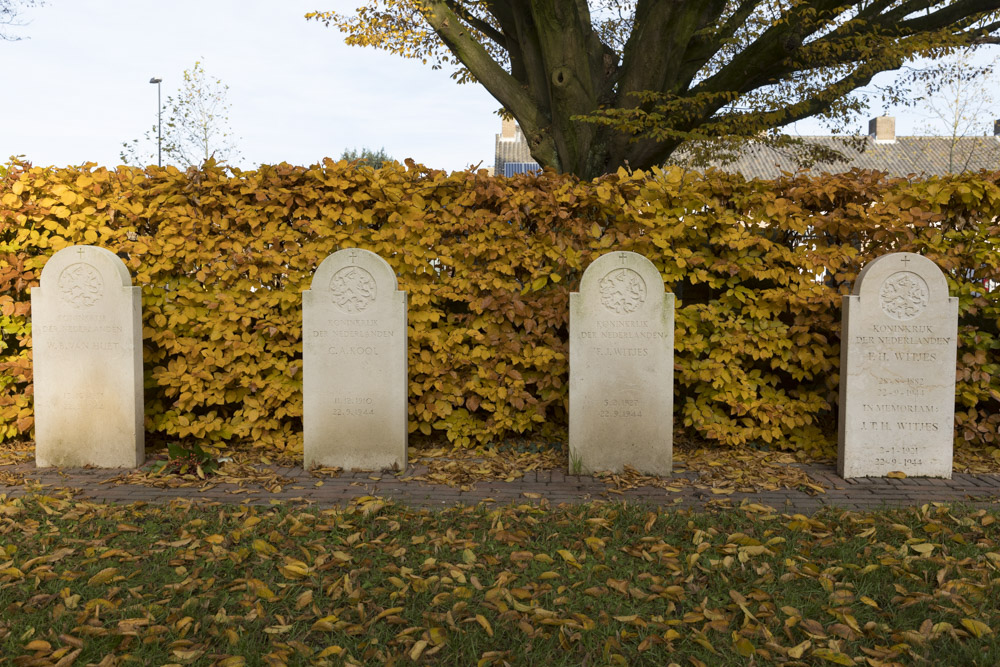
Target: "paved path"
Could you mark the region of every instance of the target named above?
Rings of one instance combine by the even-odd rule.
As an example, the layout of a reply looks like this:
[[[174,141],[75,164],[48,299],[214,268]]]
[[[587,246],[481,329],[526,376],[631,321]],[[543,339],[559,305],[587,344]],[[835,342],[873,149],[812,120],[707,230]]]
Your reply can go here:
[[[833,465],[812,464],[800,466],[827,490],[823,495],[790,489],[752,493],[719,494],[681,481],[697,479],[697,472],[683,472],[673,477],[679,491],[646,486],[618,492],[599,478],[570,475],[554,470],[532,472],[514,482],[481,481],[467,490],[403,479],[390,474],[352,472],[335,477],[318,477],[300,468],[270,467],[272,471],[283,478],[280,489],[251,482],[180,488],[162,488],[121,482],[122,471],[99,469],[36,469],[33,463],[0,467],[0,495],[22,496],[31,485],[4,485],[11,475],[42,484],[47,495],[61,488],[71,489],[76,497],[106,503],[163,502],[173,499],[196,499],[210,502],[260,504],[284,503],[323,506],[341,505],[361,496],[376,496],[419,507],[445,507],[459,504],[496,503],[502,505],[513,503],[579,503],[597,500],[640,502],[664,506],[696,508],[727,502],[737,505],[744,501],[770,506],[782,512],[809,514],[829,505],[858,510],[895,506],[917,506],[932,502],[965,502],[1000,508],[1000,474],[955,474],[951,480],[910,478],[844,480],[837,475]],[[419,467],[399,477],[421,474]]]

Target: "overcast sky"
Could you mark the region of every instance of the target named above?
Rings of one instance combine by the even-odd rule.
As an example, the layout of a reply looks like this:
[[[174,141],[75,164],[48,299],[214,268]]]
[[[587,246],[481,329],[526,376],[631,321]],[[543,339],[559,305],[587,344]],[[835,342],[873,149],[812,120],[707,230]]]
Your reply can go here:
[[[16,31],[29,39],[0,43],[0,159],[23,154],[36,164],[66,165],[92,161],[105,165],[119,164],[123,141],[141,137],[156,121],[156,86],[148,83],[151,77],[162,77],[163,99],[181,87],[183,71],[200,60],[207,73],[229,85],[230,119],[246,167],[266,163],[312,164],[327,156],[338,157],[347,148],[383,148],[396,159],[411,157],[437,168],[458,169],[480,162],[492,166],[499,105],[480,86],[455,84],[445,72],[374,50],[347,47],[336,31],[302,17],[315,9],[354,8],[353,0],[46,0],[46,6],[24,12],[32,23]]]
[[[456,85],[445,71],[370,49],[347,47],[338,32],[302,17],[309,11],[328,9],[349,10],[362,3],[355,0],[46,0],[45,6],[25,11],[30,24],[15,31],[28,39],[0,44],[0,161],[11,155],[24,155],[35,164],[62,166],[90,161],[109,166],[119,164],[122,142],[140,137],[156,122],[156,86],[148,83],[151,77],[161,77],[163,99],[181,87],[183,71],[200,60],[207,73],[229,85],[230,118],[245,169],[263,163],[313,164],[328,156],[339,157],[345,149],[382,148],[399,160],[410,157],[429,166],[453,170],[476,164],[493,166],[494,136],[499,130],[498,103],[476,84]],[[916,133],[917,118],[899,113],[897,134]],[[797,130],[803,134],[825,133],[814,123],[804,123]]]

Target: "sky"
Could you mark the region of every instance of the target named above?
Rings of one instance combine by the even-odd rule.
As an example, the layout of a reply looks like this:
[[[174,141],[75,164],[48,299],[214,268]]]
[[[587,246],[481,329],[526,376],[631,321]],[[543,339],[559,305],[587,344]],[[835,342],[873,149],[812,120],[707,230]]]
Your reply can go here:
[[[157,86],[149,83],[150,77],[161,77],[163,99],[180,89],[183,72],[199,60],[208,75],[229,85],[230,121],[242,158],[235,163],[242,168],[285,162],[307,166],[350,149],[383,149],[395,159],[411,158],[430,167],[452,170],[493,165],[494,137],[500,130],[499,105],[480,85],[454,83],[448,72],[368,48],[347,47],[338,31],[303,17],[314,10],[351,11],[360,0],[46,0],[44,6],[25,10],[29,25],[10,31],[26,39],[0,42],[0,160],[20,154],[35,164],[61,166],[93,162],[107,166],[119,165],[123,142],[142,137],[156,122]],[[897,115],[897,135],[915,134],[922,120],[912,113],[888,111]],[[807,121],[790,130],[801,134],[829,134],[817,122]]]
[[[337,31],[303,17],[307,12],[322,9],[352,10],[356,3],[335,0],[46,0],[45,6],[23,12],[30,24],[15,31],[26,40],[0,43],[0,158],[22,154],[35,164],[62,166],[90,161],[109,166],[118,165],[123,142],[141,137],[156,122],[157,86],[149,83],[151,77],[162,78],[162,99],[181,88],[183,72],[199,60],[207,74],[229,85],[230,121],[243,157],[240,167],[286,162],[305,165],[341,155],[345,149],[383,149],[396,160],[411,157],[432,167],[460,170],[471,164],[493,165],[494,137],[500,131],[499,104],[478,85],[457,85],[446,72],[381,52],[344,45]]]

